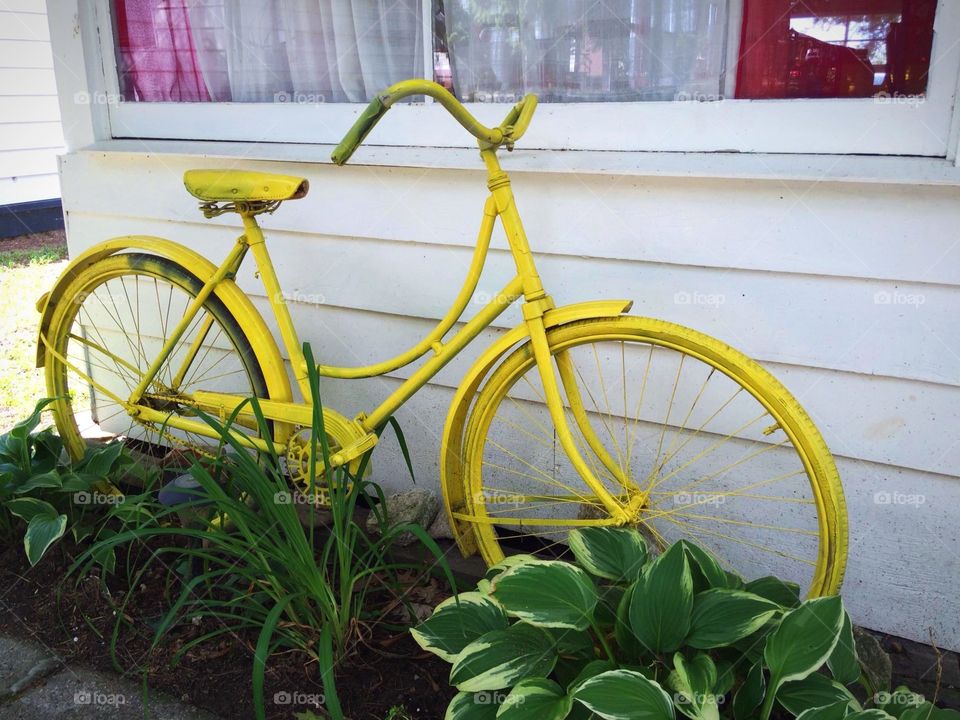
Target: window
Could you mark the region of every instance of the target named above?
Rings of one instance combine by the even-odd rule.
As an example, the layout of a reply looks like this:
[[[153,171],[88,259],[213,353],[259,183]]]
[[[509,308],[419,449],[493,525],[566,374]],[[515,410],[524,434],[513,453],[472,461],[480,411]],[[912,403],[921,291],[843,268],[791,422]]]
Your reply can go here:
[[[489,106],[514,102],[526,92],[536,92],[544,105],[524,146],[571,149],[843,153],[945,155],[960,59],[960,8],[946,0],[457,0],[109,0],[106,21],[114,41],[106,81],[118,91],[109,111],[113,136],[336,143],[362,104],[381,89],[403,78],[429,76],[452,91],[486,122],[498,123],[505,110]],[[370,137],[370,143],[464,146],[469,142],[429,103],[410,102]]]

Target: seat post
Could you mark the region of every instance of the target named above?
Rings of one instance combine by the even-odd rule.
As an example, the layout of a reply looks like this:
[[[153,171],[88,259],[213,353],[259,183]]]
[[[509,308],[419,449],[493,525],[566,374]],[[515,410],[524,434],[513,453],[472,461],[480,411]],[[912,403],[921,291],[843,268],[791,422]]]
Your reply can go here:
[[[283,294],[282,289],[265,242],[265,237],[256,219],[256,212],[252,211],[240,212],[244,227],[246,241],[253,255],[258,272],[269,302],[277,321],[283,343],[288,353],[296,379],[305,399],[310,399],[310,394],[306,361],[301,348],[298,336]]]

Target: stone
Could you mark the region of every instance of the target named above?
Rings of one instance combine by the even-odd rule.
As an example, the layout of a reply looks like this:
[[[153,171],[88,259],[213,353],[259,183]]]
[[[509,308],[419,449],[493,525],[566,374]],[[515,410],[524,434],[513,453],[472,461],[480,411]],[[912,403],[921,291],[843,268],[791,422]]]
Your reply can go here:
[[[445,511],[439,511],[436,516],[433,522],[428,529],[429,536],[437,540],[452,540],[454,537],[450,527],[448,515]]]
[[[391,525],[406,523],[415,523],[426,529],[432,525],[437,516],[439,509],[439,503],[437,497],[430,491],[415,489],[397,493],[387,497],[385,501],[388,519]],[[396,544],[403,546],[411,545],[417,540],[416,536],[409,532],[403,532],[396,539]],[[374,534],[380,531],[379,525],[376,513],[371,512],[366,523],[368,532]]]
[[[854,625],[853,630],[857,653],[862,664],[867,677],[877,692],[890,691],[892,683],[892,663],[889,655],[884,651],[876,637],[867,630]]]

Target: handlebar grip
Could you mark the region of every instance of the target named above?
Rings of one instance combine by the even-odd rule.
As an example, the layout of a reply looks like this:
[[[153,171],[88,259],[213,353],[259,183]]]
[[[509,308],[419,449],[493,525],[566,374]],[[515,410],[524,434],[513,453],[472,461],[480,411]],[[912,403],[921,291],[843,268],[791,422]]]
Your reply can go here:
[[[509,134],[511,142],[515,142],[521,138],[528,128],[538,104],[538,99],[536,95],[531,93],[526,95],[521,102],[514,106],[508,114],[504,121],[502,127],[512,126],[512,130]]]
[[[377,123],[389,110],[389,106],[384,104],[378,95],[369,104],[360,115],[353,125],[330,156],[335,165],[341,166],[345,164]]]

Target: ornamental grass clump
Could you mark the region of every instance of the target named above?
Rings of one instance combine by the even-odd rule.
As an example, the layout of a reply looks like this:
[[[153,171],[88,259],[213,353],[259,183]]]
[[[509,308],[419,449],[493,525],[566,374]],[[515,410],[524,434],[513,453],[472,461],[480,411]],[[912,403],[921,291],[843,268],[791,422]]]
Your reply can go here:
[[[363,458],[357,473],[351,476],[344,467],[324,473],[315,470],[329,466],[330,453],[324,428],[318,376],[315,371],[310,374],[313,402],[311,477],[321,477],[330,499],[328,527],[314,531],[315,522],[302,523],[277,449],[255,454],[244,446],[230,425],[198,413],[221,437],[221,448],[210,461],[195,461],[189,471],[199,485],[194,500],[163,510],[151,524],[129,529],[101,542],[76,564],[77,569],[99,551],[137,543],[148,543],[155,550],[129,579],[132,588],[158,563],[165,569],[172,592],[168,609],[155,628],[154,647],[179,626],[199,622],[207,630],[178,645],[174,662],[195,647],[229,634],[253,632],[256,637],[252,684],[257,718],[265,718],[264,675],[269,656],[280,650],[297,649],[318,662],[324,686],[327,712],[335,718],[342,717],[333,681],[333,669],[339,660],[351,652],[363,628],[381,619],[370,601],[373,592],[391,592],[391,601],[403,593],[396,573],[416,566],[393,560],[390,549],[400,533],[412,533],[434,554],[452,586],[455,582],[440,549],[421,526],[389,523],[380,487],[363,477],[369,456]],[[374,539],[367,534],[355,514],[362,503],[378,514],[383,533]],[[205,509],[209,519],[205,527],[181,527],[173,519],[189,509]],[[270,426],[255,398],[250,401],[262,437],[271,438]],[[304,347],[310,367],[314,367],[308,345]],[[312,482],[305,497],[317,497]],[[113,632],[114,659],[119,631]],[[122,606],[118,612],[118,630],[124,615]]]

